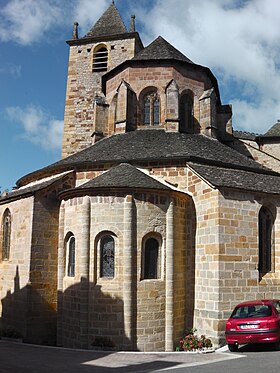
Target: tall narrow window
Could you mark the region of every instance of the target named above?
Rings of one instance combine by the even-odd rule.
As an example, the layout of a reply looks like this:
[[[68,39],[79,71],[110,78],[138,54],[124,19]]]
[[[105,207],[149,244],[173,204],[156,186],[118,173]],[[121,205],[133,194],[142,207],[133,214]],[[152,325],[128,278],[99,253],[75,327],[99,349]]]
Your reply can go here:
[[[99,48],[94,52],[93,59],[93,70],[94,72],[98,72],[107,71],[108,63],[108,51],[106,47],[101,47],[103,48]]]
[[[115,254],[115,245],[114,240],[112,236],[107,235],[107,236],[102,237],[100,241],[100,277],[114,277]]]
[[[259,214],[259,269],[260,275],[272,271],[272,237],[273,223],[274,221],[272,213],[265,207],[261,207]]]
[[[146,94],[143,99],[143,120],[145,125],[151,126],[155,126],[160,124],[160,103],[158,95],[154,92],[149,92],[151,93]]]
[[[193,101],[192,97],[188,94],[185,94],[181,97],[180,102],[180,109],[179,107],[180,113],[180,126],[179,128],[180,132],[191,133],[195,132],[194,131],[193,114]]]
[[[70,277],[74,277],[75,275],[75,237],[73,236],[71,236],[68,241],[68,256],[67,271],[67,275]]]
[[[2,226],[3,241],[2,242],[2,260],[9,260],[10,256],[10,246],[11,226],[11,214],[9,210],[7,210],[9,209],[5,210],[3,217]]]
[[[158,266],[159,248],[159,244],[156,238],[150,238],[146,240],[144,248],[144,279],[154,279],[158,278]]]

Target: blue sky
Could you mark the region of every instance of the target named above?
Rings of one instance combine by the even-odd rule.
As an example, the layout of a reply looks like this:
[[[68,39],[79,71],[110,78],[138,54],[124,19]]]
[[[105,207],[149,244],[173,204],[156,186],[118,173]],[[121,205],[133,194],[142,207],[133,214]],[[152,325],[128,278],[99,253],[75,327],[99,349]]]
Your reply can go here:
[[[61,139],[63,120],[68,57],[68,45],[64,42],[71,38],[73,22],[79,21],[79,35],[84,35],[112,2],[108,0],[0,0],[0,120],[1,130],[0,143],[2,160],[0,164],[0,191],[11,189],[19,178],[28,173],[59,160],[61,155]],[[233,125],[235,129],[260,133],[265,133],[280,117],[280,22],[280,0],[210,0],[140,0],[136,2],[129,0],[116,0],[115,2],[127,27],[129,27],[130,15],[136,14],[136,28],[146,46],[160,34],[195,63],[209,67],[217,78],[223,104],[233,104]]]

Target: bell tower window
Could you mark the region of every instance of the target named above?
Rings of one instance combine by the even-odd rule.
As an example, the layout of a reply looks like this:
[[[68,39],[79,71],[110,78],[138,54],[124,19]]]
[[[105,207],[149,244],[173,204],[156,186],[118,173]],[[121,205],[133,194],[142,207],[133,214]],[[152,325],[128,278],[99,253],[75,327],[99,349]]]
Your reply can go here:
[[[94,51],[93,58],[93,72],[100,72],[107,71],[108,65],[108,52],[107,48],[103,46],[104,47],[98,48]]]

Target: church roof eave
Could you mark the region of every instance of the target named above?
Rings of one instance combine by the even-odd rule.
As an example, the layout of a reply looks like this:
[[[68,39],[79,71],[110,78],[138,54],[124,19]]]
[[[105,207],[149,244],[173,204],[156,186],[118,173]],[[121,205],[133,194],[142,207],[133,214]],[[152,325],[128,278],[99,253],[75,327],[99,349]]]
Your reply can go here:
[[[100,165],[111,165],[126,162],[136,165],[154,162],[162,164],[167,161],[184,163],[193,161],[198,163],[212,165],[234,169],[252,170],[257,173],[262,174],[266,174],[279,175],[279,174],[259,164],[218,141],[199,134],[195,135],[191,135],[179,133],[167,132],[163,130],[138,130],[103,138],[95,144],[81,151],[48,166],[22,177],[17,183],[18,186],[26,185],[32,181],[49,175],[58,173],[69,170],[89,170]],[[161,146],[165,143],[165,147]]]
[[[143,44],[141,40],[140,36],[138,32],[131,32],[129,33],[125,33],[117,34],[102,36],[83,37],[83,38],[67,40],[66,43],[71,46],[75,46],[87,44],[100,42],[104,42],[114,40],[132,39],[134,38],[139,42],[143,49]]]

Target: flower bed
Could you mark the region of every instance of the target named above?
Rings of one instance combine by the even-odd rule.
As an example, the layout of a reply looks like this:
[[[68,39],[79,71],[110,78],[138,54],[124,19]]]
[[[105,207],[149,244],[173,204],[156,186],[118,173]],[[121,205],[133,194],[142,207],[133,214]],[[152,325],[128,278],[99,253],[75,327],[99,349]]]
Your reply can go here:
[[[182,337],[180,338],[179,342],[179,346],[176,347],[176,351],[198,352],[208,352],[213,351],[212,344],[211,340],[204,335],[199,336],[195,334],[196,330],[195,328],[194,328],[189,331]]]

